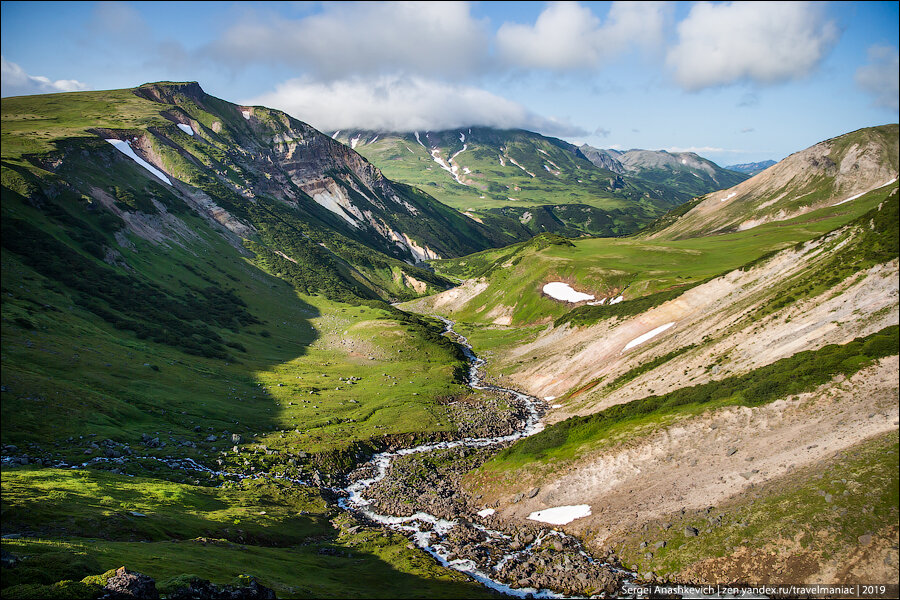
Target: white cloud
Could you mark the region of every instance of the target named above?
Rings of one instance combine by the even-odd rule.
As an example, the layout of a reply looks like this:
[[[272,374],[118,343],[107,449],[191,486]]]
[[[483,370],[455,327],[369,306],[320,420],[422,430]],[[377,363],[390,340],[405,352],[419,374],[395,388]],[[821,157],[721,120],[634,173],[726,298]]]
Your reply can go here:
[[[251,17],[225,31],[221,38],[205,49],[206,54],[229,64],[280,63],[302,68],[318,78],[340,79],[348,76],[403,72],[420,74],[462,77],[482,68],[489,43],[486,21],[474,20],[467,2],[363,2],[359,3],[326,3],[321,13],[297,19]]]
[[[821,4],[805,2],[739,2],[716,4],[703,2],[693,6],[689,14],[678,26],[678,42],[668,53],[667,62],[674,72],[675,79],[684,89],[693,90],[729,84],[744,80],[765,84],[771,84],[800,78],[811,72],[827,54],[840,35],[834,21],[825,21]]]
[[[323,131],[330,132],[340,129],[359,128],[394,131],[439,130],[470,126],[489,126],[501,128],[523,128],[557,136],[571,136],[586,135],[585,131],[566,122],[539,116],[517,103],[475,87],[438,81],[414,76],[408,77],[382,75],[370,78],[357,78],[323,83],[310,79],[294,79],[279,85],[274,91],[249,100],[244,103],[269,106],[283,110]]]
[[[887,108],[896,111],[900,110],[900,71],[900,54],[896,46],[871,46],[869,50],[869,63],[859,68],[855,74],[856,83],[863,89],[873,95],[875,105]]]
[[[663,38],[663,28],[668,18],[669,6],[663,2],[613,2],[604,24],[590,9],[575,2],[556,2],[549,5],[538,17],[534,25],[504,23],[497,31],[496,42],[500,59],[507,64],[521,67],[560,70],[594,67],[633,46],[653,47],[659,45]]]
[[[0,93],[3,97],[61,92],[83,91],[89,88],[87,84],[73,79],[62,79],[53,81],[46,77],[29,75],[19,65],[8,60],[4,57],[0,57],[2,64],[2,88]]]

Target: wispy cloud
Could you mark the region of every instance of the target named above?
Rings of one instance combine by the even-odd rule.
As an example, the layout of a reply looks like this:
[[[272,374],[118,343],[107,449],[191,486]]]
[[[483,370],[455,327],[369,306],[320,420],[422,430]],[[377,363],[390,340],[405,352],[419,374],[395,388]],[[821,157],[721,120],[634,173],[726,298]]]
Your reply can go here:
[[[0,94],[5,97],[10,96],[27,95],[60,92],[80,91],[89,89],[88,84],[72,79],[66,79],[52,80],[47,77],[30,75],[16,63],[9,61],[3,55],[0,59],[2,63],[2,87]]]
[[[760,84],[772,84],[804,77],[817,67],[838,39],[839,33],[836,23],[825,19],[822,4],[806,2],[737,2],[718,4],[702,2],[693,6],[689,14],[678,26],[678,43],[668,51],[667,63],[673,71],[675,81],[684,88],[692,91],[744,81]]]
[[[900,111],[900,55],[896,46],[873,46],[869,48],[869,62],[858,69],[855,75],[856,82],[862,89],[871,94],[875,105],[890,109],[896,112]]]

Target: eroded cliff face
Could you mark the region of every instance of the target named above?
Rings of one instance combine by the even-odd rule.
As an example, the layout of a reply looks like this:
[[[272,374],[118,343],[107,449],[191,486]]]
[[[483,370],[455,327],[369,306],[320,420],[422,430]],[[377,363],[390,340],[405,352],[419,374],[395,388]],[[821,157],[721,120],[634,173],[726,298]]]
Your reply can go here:
[[[135,95],[161,105],[160,115],[172,123],[173,127],[152,126],[143,131],[105,130],[97,134],[127,141],[142,158],[171,177],[171,185],[187,193],[202,207],[204,212],[241,237],[253,234],[255,225],[231,213],[209,193],[197,193],[196,177],[185,177],[184,170],[199,169],[201,177],[214,178],[219,185],[252,203],[262,196],[276,199],[369,248],[412,264],[433,258],[456,256],[484,249],[495,243],[489,231],[480,224],[444,206],[418,190],[391,181],[355,151],[282,112],[266,108],[235,105],[207,95],[196,83],[178,84],[148,84],[135,90]]]

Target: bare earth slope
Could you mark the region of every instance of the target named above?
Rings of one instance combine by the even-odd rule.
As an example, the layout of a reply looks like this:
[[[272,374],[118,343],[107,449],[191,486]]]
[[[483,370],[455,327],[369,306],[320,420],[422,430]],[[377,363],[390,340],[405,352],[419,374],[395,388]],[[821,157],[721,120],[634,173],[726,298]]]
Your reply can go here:
[[[672,225],[651,237],[663,239],[678,239],[752,228],[767,222],[785,220],[825,206],[833,205],[892,182],[898,175],[898,128],[895,124],[864,129],[822,142],[790,156],[759,174],[731,188],[706,195],[701,202]]]

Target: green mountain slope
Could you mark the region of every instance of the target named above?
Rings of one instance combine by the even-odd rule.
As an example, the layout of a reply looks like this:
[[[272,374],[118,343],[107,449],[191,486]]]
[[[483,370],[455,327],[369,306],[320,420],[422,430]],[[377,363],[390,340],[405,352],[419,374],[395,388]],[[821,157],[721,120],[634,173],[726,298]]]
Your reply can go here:
[[[306,283],[308,289],[330,285],[341,292],[386,297],[412,289],[401,281],[407,275],[437,286],[424,272],[402,264],[471,252],[495,244],[486,228],[408,186],[392,183],[357,154],[286,114],[259,107],[239,107],[207,95],[195,84],[151,84],[132,90],[4,99],[4,156],[26,181],[35,168],[62,178],[77,192],[115,211],[152,216],[159,213],[151,203],[131,207],[120,195],[134,195],[140,186],[152,187],[160,198],[179,198],[241,238],[264,244],[270,252],[282,253],[307,265],[329,264]],[[103,140],[120,140],[167,175],[164,183]],[[342,282],[330,282],[326,272],[341,273]],[[139,230],[141,216],[131,216],[132,229]]]
[[[191,573],[223,585],[249,570],[282,597],[343,597],[376,584],[391,596],[484,597],[485,589],[407,548],[408,541],[337,515],[326,486],[365,455],[390,444],[450,435],[458,428],[446,402],[469,393],[460,378],[465,362],[458,349],[441,335],[442,324],[402,312],[385,302],[444,289],[449,281],[411,263],[427,256],[462,253],[488,245],[485,228],[416,190],[388,180],[356,153],[284,114],[259,107],[242,107],[205,95],[196,84],[150,84],[137,89],[3,99],[2,110],[2,398],[3,520],[4,548],[22,559],[11,578],[4,568],[3,597],[89,596],[79,580],[127,564],[162,581]],[[221,469],[258,477],[241,481]]]
[[[524,325],[549,322],[561,318],[568,313],[593,312],[619,315],[621,310],[644,310],[648,305],[631,303],[646,297],[657,303],[665,301],[691,286],[772,252],[815,237],[838,227],[861,215],[885,199],[896,188],[896,184],[866,195],[851,203],[821,209],[783,222],[766,224],[752,230],[707,237],[673,240],[637,237],[572,240],[543,236],[530,241],[454,259],[432,262],[436,272],[457,279],[470,280],[471,294],[459,294],[456,301],[444,303],[441,298],[456,294],[455,290],[411,302],[419,310],[440,306],[440,311],[463,321],[487,325]],[[587,301],[572,303],[555,299],[542,291],[545,284],[556,281],[565,282],[578,292],[594,296],[595,306],[587,306]],[[620,296],[625,300],[613,306],[606,304]]]
[[[654,182],[621,175],[594,165],[574,146],[561,140],[522,130],[499,130],[481,127],[457,130],[404,133],[361,131],[339,131],[334,135],[367,157],[389,177],[421,188],[442,202],[478,219],[489,226],[521,239],[544,232],[565,234],[619,235],[635,231],[643,224],[675,205],[691,198],[692,192],[659,185]]]

